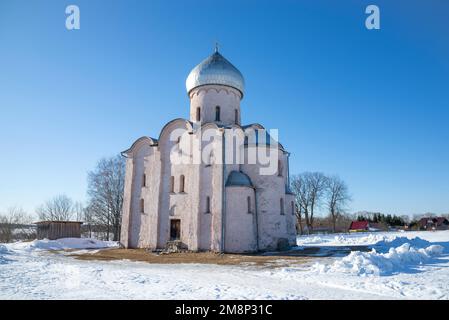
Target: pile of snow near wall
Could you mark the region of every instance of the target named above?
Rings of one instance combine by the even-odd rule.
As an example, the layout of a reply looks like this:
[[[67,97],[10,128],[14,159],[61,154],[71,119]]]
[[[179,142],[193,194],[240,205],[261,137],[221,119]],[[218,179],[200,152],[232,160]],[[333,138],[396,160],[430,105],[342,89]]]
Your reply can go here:
[[[391,241],[381,241],[375,244],[373,249],[369,252],[353,251],[347,256],[332,263],[327,265],[318,263],[315,264],[312,269],[321,273],[349,273],[362,276],[371,275],[389,275],[412,268],[429,261],[443,253],[444,248],[439,245],[429,245],[428,241],[419,238],[409,239],[402,236]],[[380,252],[385,251],[385,253]]]
[[[59,250],[82,249],[96,249],[113,248],[119,246],[118,242],[112,241],[103,241],[94,239],[86,238],[61,238],[63,239],[53,240],[44,239],[42,240],[36,240],[29,242],[18,242],[11,245],[11,249],[26,250]]]

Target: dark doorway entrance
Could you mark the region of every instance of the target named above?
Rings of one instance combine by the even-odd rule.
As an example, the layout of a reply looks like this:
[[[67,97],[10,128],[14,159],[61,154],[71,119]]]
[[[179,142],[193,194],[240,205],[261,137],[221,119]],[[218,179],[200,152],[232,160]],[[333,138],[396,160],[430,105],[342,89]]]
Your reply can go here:
[[[174,219],[170,220],[170,240],[179,240],[180,238],[181,229],[180,220],[178,219]]]

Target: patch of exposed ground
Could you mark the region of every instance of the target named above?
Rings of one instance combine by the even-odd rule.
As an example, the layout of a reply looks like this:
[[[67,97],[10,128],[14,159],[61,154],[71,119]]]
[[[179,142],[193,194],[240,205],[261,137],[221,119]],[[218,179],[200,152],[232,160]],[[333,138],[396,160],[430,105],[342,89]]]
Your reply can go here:
[[[109,249],[90,252],[85,252],[79,253],[75,251],[69,255],[80,260],[100,260],[104,261],[121,260],[127,259],[133,261],[138,261],[157,264],[168,264],[191,263],[227,265],[251,265],[267,267],[274,267],[291,266],[297,264],[302,264],[310,261],[313,258],[301,256],[292,256],[287,254],[277,253],[275,255],[259,254],[224,254],[209,252],[187,252],[163,254],[152,252],[142,249]]]

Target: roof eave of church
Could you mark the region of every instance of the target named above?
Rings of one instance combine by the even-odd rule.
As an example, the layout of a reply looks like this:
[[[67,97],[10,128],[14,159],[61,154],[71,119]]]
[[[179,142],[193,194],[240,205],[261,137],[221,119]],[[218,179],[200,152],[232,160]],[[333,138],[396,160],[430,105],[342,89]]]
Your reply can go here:
[[[194,87],[187,92],[188,97],[190,97],[191,93],[196,89],[207,86],[215,85],[216,86],[222,86],[230,88],[237,90],[240,94],[241,95],[240,99],[243,99],[244,95],[243,91],[238,88],[235,87],[231,85],[220,83],[208,83],[204,84],[198,85]]]
[[[265,129],[261,124],[257,123],[249,124],[249,125],[229,124],[222,124],[214,122],[205,122],[199,127],[194,128],[193,132],[195,133],[204,128],[207,126],[214,126],[218,129],[229,129],[236,128],[240,129],[244,132],[249,128],[254,127],[265,130]],[[279,149],[283,152],[287,154],[290,154],[279,141],[275,140],[270,136],[271,140],[275,141],[277,144]],[[257,143],[253,144],[246,142],[245,141],[244,146],[258,146],[262,144],[257,141],[255,142]],[[270,147],[275,147],[270,143],[266,143],[264,144]]]
[[[147,136],[143,136],[136,140],[131,146],[131,147],[126,150],[121,152],[120,154],[124,157],[129,157],[132,153],[137,145],[145,141],[148,141],[150,146],[157,146],[158,144],[158,140],[154,138]]]
[[[293,192],[288,184],[286,184],[285,187],[285,193],[289,195],[295,195],[295,193]]]

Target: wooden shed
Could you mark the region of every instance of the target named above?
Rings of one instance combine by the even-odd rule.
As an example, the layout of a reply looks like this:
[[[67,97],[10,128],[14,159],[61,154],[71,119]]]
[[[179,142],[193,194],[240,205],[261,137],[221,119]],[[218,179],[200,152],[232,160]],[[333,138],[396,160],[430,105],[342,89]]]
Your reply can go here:
[[[36,223],[37,227],[37,239],[45,239],[54,240],[62,238],[81,238],[81,226],[82,222],[72,221],[41,221]]]

